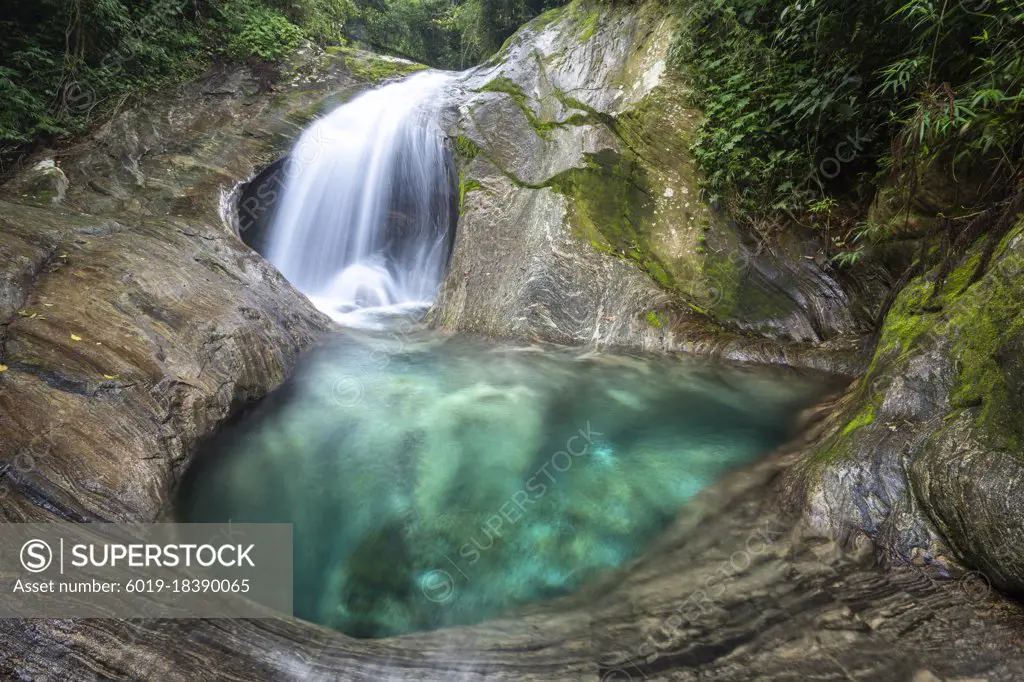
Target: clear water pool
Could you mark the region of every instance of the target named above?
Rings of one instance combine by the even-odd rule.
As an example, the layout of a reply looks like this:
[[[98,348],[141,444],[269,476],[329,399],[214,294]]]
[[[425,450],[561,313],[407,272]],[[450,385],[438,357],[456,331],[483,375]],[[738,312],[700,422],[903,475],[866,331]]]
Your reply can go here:
[[[290,381],[207,443],[180,487],[176,511],[179,520],[194,522],[289,522],[295,525],[295,615],[359,637],[378,637],[481,621],[517,606],[562,595],[639,555],[678,513],[683,504],[725,472],[776,447],[787,437],[796,411],[813,395],[818,382],[792,373],[711,366],[675,359],[654,359],[482,344],[421,334],[382,332],[340,334],[308,356]]]

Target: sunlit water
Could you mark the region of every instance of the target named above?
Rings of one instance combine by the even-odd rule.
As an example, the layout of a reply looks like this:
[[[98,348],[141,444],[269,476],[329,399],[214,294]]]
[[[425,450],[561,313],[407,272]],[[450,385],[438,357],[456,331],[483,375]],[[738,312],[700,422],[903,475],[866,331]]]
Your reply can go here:
[[[428,305],[442,277],[451,248],[455,212],[454,169],[438,122],[444,90],[452,76],[431,70],[367,92],[312,124],[303,134],[288,161],[287,183],[269,233],[268,259],[319,308],[341,322],[360,321],[367,309],[386,309]]]
[[[289,522],[295,524],[295,615],[362,637],[383,636],[483,620],[517,606],[564,594],[639,555],[678,513],[684,503],[726,471],[778,445],[786,437],[796,410],[812,393],[812,384],[795,376],[696,365],[678,360],[654,360],[491,345],[393,331],[340,335],[308,357],[288,383],[207,445],[181,487],[177,510],[181,521]]]

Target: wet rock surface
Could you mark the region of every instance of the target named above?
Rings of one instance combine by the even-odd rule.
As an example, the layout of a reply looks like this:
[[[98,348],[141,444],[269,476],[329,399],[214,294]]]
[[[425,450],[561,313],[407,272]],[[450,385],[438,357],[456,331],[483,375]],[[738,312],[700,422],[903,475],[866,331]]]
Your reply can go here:
[[[707,349],[700,339],[734,336],[747,354],[769,363],[793,347],[858,335],[862,320],[849,295],[830,270],[816,234],[800,235],[767,250],[746,230],[728,223],[703,201],[689,146],[699,121],[699,112],[687,107],[687,85],[667,70],[675,19],[654,4],[618,11],[575,4],[542,16],[520,31],[493,60],[464,76],[453,94],[450,135],[459,157],[462,213],[449,273],[433,310],[433,323],[441,329],[578,344],[637,347],[652,350]],[[750,340],[776,341],[771,350]]]
[[[1020,433],[1020,230],[1002,244],[983,279],[969,282],[973,252],[935,301],[921,279],[907,288],[885,325],[872,367],[805,444],[723,480],[689,508],[660,543],[640,560],[582,593],[478,626],[362,642],[292,619],[221,621],[0,621],[0,676],[29,680],[360,679],[629,680],[1016,680],[1024,668],[1022,610],[990,589],[1024,592]],[[313,115],[369,83],[337,56],[317,56],[268,93],[246,70],[225,70],[122,113],[80,145],[32,160],[35,168],[0,189],[0,521],[159,520],[196,446],[243,403],[261,397],[283,381],[299,354],[329,328],[328,321],[236,235],[272,205],[265,195],[244,214],[231,214],[227,191],[278,159]],[[865,365],[854,295],[817,262],[812,238],[767,253],[699,203],[686,155],[654,143],[692,130],[696,113],[666,108],[659,95],[676,87],[663,73],[672,22],[649,4],[637,12],[619,10],[538,22],[463,84],[464,100],[449,132],[461,157],[463,212],[451,267],[432,319],[440,329],[570,343],[703,353],[743,361],[772,361],[859,374]],[[820,535],[837,536],[846,553]],[[962,562],[984,574],[960,572]]]
[[[378,640],[355,640],[315,626],[287,619],[215,621],[0,621],[0,671],[16,679],[134,680],[255,679],[294,680],[736,680],[985,680],[992,682],[1017,680],[1024,661],[1020,638],[1024,615],[1021,608],[1002,600],[976,575],[947,581],[925,568],[907,567],[887,573],[805,530],[794,517],[781,512],[766,493],[802,450],[779,454],[717,483],[687,508],[673,527],[645,557],[580,593],[477,626]],[[452,598],[457,599],[460,576],[452,576]]]
[[[1019,369],[1022,335],[1019,310],[1024,258],[1024,224],[1019,224],[998,245],[983,272],[978,270],[985,244],[977,243],[943,281],[935,270],[912,281],[898,297],[883,326],[873,362],[866,376],[855,386],[834,418],[832,432],[788,478],[790,500],[807,500],[806,511],[818,529],[850,541],[858,536],[878,542],[880,555],[886,562],[949,565],[963,563],[986,574],[993,584],[1013,594],[1024,594],[1024,523],[1019,512],[1024,506],[1024,461],[1021,457],[1021,377]]]

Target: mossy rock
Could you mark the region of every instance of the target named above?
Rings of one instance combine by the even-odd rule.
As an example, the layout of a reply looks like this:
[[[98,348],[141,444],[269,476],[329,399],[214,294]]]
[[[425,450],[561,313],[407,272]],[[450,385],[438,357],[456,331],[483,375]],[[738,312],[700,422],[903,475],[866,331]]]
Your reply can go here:
[[[938,267],[910,282],[898,296],[886,318],[870,368],[835,419],[835,429],[799,468],[817,522],[845,532],[860,530],[876,540],[891,561],[940,560],[951,551],[959,560],[986,573],[992,583],[1014,593],[1024,593],[1024,520],[1017,511],[1024,505],[1024,489],[1015,483],[1024,477],[1024,313],[1024,225],[1021,221],[995,248],[985,267],[986,237],[975,244],[946,278],[940,280]]]
[[[344,46],[328,48],[329,53],[343,59],[346,67],[353,76],[370,83],[375,84],[430,68],[428,66],[403,59],[381,55]]]

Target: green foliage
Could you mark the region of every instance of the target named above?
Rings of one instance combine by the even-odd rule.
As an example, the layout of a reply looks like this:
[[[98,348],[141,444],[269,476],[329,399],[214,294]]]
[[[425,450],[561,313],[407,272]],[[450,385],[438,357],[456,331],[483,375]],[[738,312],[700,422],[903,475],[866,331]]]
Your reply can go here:
[[[987,170],[982,194],[989,203],[1009,195],[1024,152],[1024,7],[1016,0],[989,0],[985,4],[932,0],[840,2],[825,0],[693,0],[679,4],[684,26],[673,54],[675,66],[692,78],[697,103],[706,113],[692,149],[705,174],[709,199],[724,200],[734,215],[762,224],[780,224],[785,218],[807,219],[822,215],[820,201],[827,196],[862,197],[862,209],[880,178],[894,173],[908,193],[915,191],[920,169],[943,162],[962,177],[979,167]],[[854,229],[861,240],[886,236],[884,230]],[[858,252],[863,246],[850,238],[848,247]]]
[[[408,58],[442,68],[465,68],[485,59],[499,50],[520,25],[551,8],[564,4],[565,0],[368,0],[357,4],[349,30],[350,37],[369,43],[372,47],[389,50]]]
[[[522,24],[555,4],[562,4],[533,0],[467,0],[456,7],[450,17],[450,24],[459,34],[460,56],[463,63],[478,61],[498,51],[506,40]]]
[[[282,63],[307,39],[323,45],[340,45],[348,36],[415,61],[448,68],[468,66],[492,54],[524,22],[564,0],[9,0],[0,19],[0,150],[0,176],[22,147],[42,138],[72,135],[94,120],[120,107],[133,95],[198,74],[215,58],[247,62]],[[384,62],[357,62],[353,67],[373,83],[405,71]]]
[[[324,42],[340,41],[345,22],[352,10],[347,0],[8,0],[0,24],[0,175],[22,146],[48,136],[68,136],[120,106],[135,94],[198,74],[215,57],[238,60],[281,61],[306,39]]]
[[[456,65],[458,48],[456,33],[446,20],[455,5],[449,0],[374,0],[356,3],[347,31],[352,39],[366,43],[373,49],[389,51],[412,60],[443,67]]]
[[[268,8],[260,8],[244,15],[241,21],[241,30],[230,38],[229,45],[234,56],[241,57],[253,56],[265,61],[281,61],[295,51],[303,39],[303,32],[299,27],[292,23],[281,13]]]
[[[320,44],[329,44],[344,43],[344,27],[356,11],[350,0],[275,0],[274,4],[295,25],[301,27],[306,37]]]

